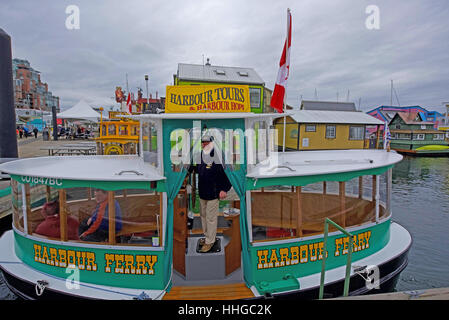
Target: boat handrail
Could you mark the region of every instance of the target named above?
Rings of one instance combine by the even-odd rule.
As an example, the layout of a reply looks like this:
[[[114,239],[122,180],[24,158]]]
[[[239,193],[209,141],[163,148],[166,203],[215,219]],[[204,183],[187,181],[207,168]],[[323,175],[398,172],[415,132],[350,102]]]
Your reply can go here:
[[[345,230],[345,229],[330,219],[326,217],[324,225],[324,236],[323,251],[322,266],[320,280],[319,299],[323,300],[324,290],[325,268],[327,247],[327,243],[329,224],[332,225],[351,239],[352,239],[353,235]],[[353,248],[353,241],[349,240],[349,244],[345,276],[343,295],[344,297],[348,296],[349,290],[349,283],[350,277],[351,263]]]
[[[140,176],[144,174],[142,173],[141,173],[135,170],[123,170],[118,173],[115,174],[118,175],[122,175],[124,173],[135,173],[135,174]]]

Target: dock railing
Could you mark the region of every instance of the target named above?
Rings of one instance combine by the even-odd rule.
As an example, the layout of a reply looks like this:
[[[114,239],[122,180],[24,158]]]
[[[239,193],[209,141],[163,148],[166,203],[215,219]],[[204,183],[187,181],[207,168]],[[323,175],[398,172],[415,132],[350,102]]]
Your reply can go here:
[[[326,218],[324,225],[324,239],[323,250],[324,250],[323,254],[321,274],[320,283],[319,295],[319,299],[323,299],[324,293],[325,268],[326,259],[327,255],[327,241],[329,225],[330,224],[346,235],[350,237],[347,259],[345,278],[343,294],[344,297],[348,296],[349,290],[350,276],[351,266],[351,262],[353,247],[353,243],[352,239],[353,235],[337,224],[328,218]]]

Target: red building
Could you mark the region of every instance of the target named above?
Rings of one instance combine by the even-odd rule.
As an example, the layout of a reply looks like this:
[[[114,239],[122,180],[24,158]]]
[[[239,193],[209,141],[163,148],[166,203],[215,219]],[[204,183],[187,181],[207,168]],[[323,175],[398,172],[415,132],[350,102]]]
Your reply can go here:
[[[13,65],[12,63],[13,73],[15,105],[16,108],[45,110],[46,111],[51,111],[54,105],[59,113],[59,97],[53,96],[52,92],[48,91],[48,84],[41,82],[40,72],[32,68],[27,60],[17,59],[13,59]]]

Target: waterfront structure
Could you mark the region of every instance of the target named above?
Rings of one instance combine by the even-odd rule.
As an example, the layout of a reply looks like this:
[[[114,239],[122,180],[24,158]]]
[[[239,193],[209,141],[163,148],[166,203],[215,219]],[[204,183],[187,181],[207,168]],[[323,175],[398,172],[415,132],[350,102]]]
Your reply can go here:
[[[21,297],[32,299],[52,299],[64,297],[98,299],[197,299],[292,298],[315,299],[324,291],[327,297],[391,291],[408,262],[407,257],[411,244],[411,237],[407,230],[392,220],[392,167],[402,159],[402,155],[384,150],[329,150],[285,152],[277,153],[271,147],[274,139],[269,133],[273,120],[284,115],[274,113],[260,114],[239,110],[250,110],[248,100],[241,101],[242,95],[249,96],[248,88],[236,87],[243,94],[219,99],[218,105],[234,105],[237,109],[219,112],[196,112],[197,106],[185,106],[188,110],[181,114],[168,98],[165,113],[130,116],[140,122],[141,129],[139,154],[122,156],[44,157],[18,160],[1,165],[0,170],[9,173],[12,179],[13,230],[7,231],[0,239],[0,265],[8,286]],[[191,199],[196,197],[196,173],[188,170],[201,143],[201,136],[206,133],[213,137],[216,153],[223,151],[225,172],[237,196],[230,200],[228,211],[223,210],[216,243],[210,253],[200,254],[201,237],[187,230],[188,212],[192,210]],[[50,236],[37,233],[36,227],[42,222],[41,207],[31,206],[31,185],[42,185],[41,192],[46,201],[55,201],[52,191],[57,191],[60,208],[59,220],[60,234]],[[86,221],[93,212],[98,212],[109,231],[95,242],[69,238],[70,221]],[[190,92],[180,85],[167,88],[170,94],[189,97],[208,87],[192,86]],[[256,143],[248,136],[257,126],[269,140],[267,145]],[[108,199],[92,197],[92,189],[106,190]],[[67,277],[75,273],[79,289],[75,290]],[[378,277],[374,286],[365,278],[374,272]],[[158,141],[154,149],[143,141]]]
[[[36,109],[46,111],[51,111],[52,107],[56,107],[58,113],[59,111],[59,97],[53,96],[52,92],[48,90],[48,84],[41,81],[41,73],[30,66],[29,61],[21,59],[13,59],[12,62],[13,74],[14,92],[15,108],[28,109]]]
[[[134,154],[138,154],[139,138],[139,131],[140,129],[138,121],[133,121],[127,117],[130,115],[125,112],[115,111],[109,111],[109,119],[105,120],[101,119],[99,126],[99,136],[95,139],[97,147],[97,154],[102,155],[113,155]],[[149,143],[145,139],[144,143]]]
[[[449,143],[449,102],[445,102],[447,103],[444,103],[446,110],[447,111],[443,114],[443,118],[442,120],[439,124],[438,129],[439,130],[445,133],[446,142],[447,140]]]
[[[385,122],[390,123],[393,118],[397,112],[410,113],[419,113],[421,121],[429,121],[433,123],[433,128],[436,129],[438,128],[439,124],[443,122],[444,118],[443,114],[436,111],[430,111],[420,106],[406,106],[402,107],[394,106],[380,106],[378,107],[366,112],[366,113],[371,115]]]
[[[445,133],[438,130],[434,129],[434,122],[430,121],[425,121],[422,112],[396,112],[396,113],[389,123],[389,127],[391,135],[391,140],[390,144],[392,149],[404,154],[415,155],[424,155],[428,156],[437,155],[449,155],[449,145],[447,141],[445,141]]]
[[[379,139],[378,133],[383,122],[362,112],[356,111],[328,111],[320,109],[302,109],[289,111],[291,115],[286,117],[286,134],[285,143],[286,150],[315,150],[338,149],[360,149],[377,148]],[[275,126],[278,131],[278,146],[282,147],[283,139],[283,118],[275,119]]]
[[[266,104],[264,101],[265,92],[264,94],[265,83],[264,81],[253,68],[243,67],[216,66],[210,64],[209,59],[207,59],[207,63],[203,65],[189,64],[179,63],[177,72],[174,76],[174,85],[207,85],[228,84],[247,85],[249,89],[251,112],[258,113],[262,113]]]
[[[352,102],[345,102],[325,101],[301,100],[300,110],[321,111],[349,111],[353,112],[357,111],[357,110],[354,103]]]

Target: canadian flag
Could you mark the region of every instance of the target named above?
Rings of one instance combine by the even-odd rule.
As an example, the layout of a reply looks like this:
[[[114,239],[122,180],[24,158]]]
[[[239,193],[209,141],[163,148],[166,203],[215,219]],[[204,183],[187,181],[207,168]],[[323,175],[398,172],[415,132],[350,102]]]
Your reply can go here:
[[[280,113],[284,112],[283,111],[283,105],[286,91],[288,76],[289,76],[290,60],[291,36],[291,22],[292,20],[290,10],[287,10],[287,35],[279,65],[280,67],[275,85],[273,94],[271,98],[271,102],[270,105]]]
[[[131,97],[130,93],[128,93],[127,104],[128,112],[127,110],[128,114],[132,114],[132,106]]]

